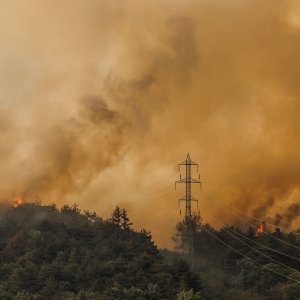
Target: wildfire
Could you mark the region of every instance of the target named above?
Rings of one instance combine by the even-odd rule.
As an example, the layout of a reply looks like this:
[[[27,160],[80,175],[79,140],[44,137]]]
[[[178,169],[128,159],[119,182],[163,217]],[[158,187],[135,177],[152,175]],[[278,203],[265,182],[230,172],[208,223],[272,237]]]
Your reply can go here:
[[[15,198],[12,203],[12,207],[15,208],[24,203],[24,198],[23,196],[19,196]]]
[[[261,235],[262,233],[266,232],[266,225],[265,221],[262,221],[257,230],[256,229],[256,233],[255,236],[257,237]]]

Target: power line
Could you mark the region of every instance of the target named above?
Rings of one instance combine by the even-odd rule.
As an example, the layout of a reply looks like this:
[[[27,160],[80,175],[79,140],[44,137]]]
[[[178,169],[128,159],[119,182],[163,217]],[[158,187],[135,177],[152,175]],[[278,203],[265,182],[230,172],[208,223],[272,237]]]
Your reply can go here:
[[[248,222],[242,218],[241,218],[235,214],[231,212],[229,208],[225,205],[218,201],[218,203],[229,211],[229,213],[236,217],[238,219],[252,227],[256,229],[257,229],[254,225]],[[299,250],[300,250],[300,248],[290,243],[279,238],[275,236],[270,234],[271,233],[266,232],[267,235],[277,240],[290,246]],[[211,199],[214,200],[211,196],[204,192],[205,195]]]
[[[166,196],[171,194],[172,192],[173,194],[173,190],[168,190],[166,193],[162,194],[161,194],[157,197],[150,197],[146,198],[146,201],[149,203],[138,202],[140,203],[135,203],[135,208],[138,208],[145,207],[151,203],[148,202],[150,202],[161,199],[162,198],[166,197]],[[149,195],[152,196],[153,196],[153,194]]]
[[[143,175],[146,171],[146,173],[152,173],[154,171],[158,170],[163,169],[162,166],[167,166],[173,165],[173,163],[174,159],[178,160],[178,155],[174,155],[170,156],[168,154],[168,159],[159,160],[159,161],[156,160],[154,164],[148,168],[143,168]]]
[[[165,222],[165,216],[168,216],[170,211],[176,211],[177,209],[178,208],[173,209],[169,209],[169,208],[167,209],[160,209],[160,213],[161,212],[164,214],[155,215],[151,215],[147,216],[147,220],[164,220]],[[147,199],[147,202],[150,202],[158,200],[171,194],[172,192],[173,194],[173,190],[169,190],[168,192],[163,194],[158,197],[150,198]],[[145,203],[139,203],[135,204],[134,208],[145,208],[147,204]],[[161,226],[160,224],[159,226]],[[130,210],[129,211],[130,213]]]
[[[281,227],[270,222],[265,222],[268,224],[278,228],[283,229],[283,231],[287,229],[282,227]],[[300,235],[300,232],[298,232],[296,231],[300,229],[295,229],[290,227],[289,231],[294,233],[295,234]],[[252,216],[250,216],[241,212],[239,212],[243,215],[256,220],[261,221],[261,220]],[[226,182],[227,177],[221,178],[223,179],[218,182],[222,183]],[[290,225],[290,223],[284,220],[280,220],[280,222],[283,222],[289,225]]]
[[[223,223],[211,214],[208,213],[206,209],[205,211],[202,207],[201,209],[203,212],[204,210],[206,214],[213,219],[223,226],[224,228],[228,228],[230,230],[234,232],[238,235],[254,243],[272,251],[287,257],[300,261],[300,258],[296,257],[290,255],[277,250],[269,247],[254,240],[242,234],[235,230],[231,227]]]
[[[275,249],[273,249],[267,246],[257,242],[241,234],[235,230],[227,226],[226,227],[231,231],[233,231],[240,236],[248,240],[253,242],[254,243],[263,247],[277,253],[290,258],[300,261],[300,258],[295,257],[288,254],[282,252]]]
[[[251,216],[240,211],[239,211],[235,208],[232,209],[236,211],[237,211],[242,215],[249,218],[257,221],[261,221],[262,220],[256,217],[252,216]],[[286,228],[284,228],[275,224],[270,222],[265,221],[263,221],[267,224],[283,230],[284,231],[288,229]],[[299,235],[300,233],[295,230],[291,229],[289,229],[289,232],[291,232],[297,235]],[[282,220],[280,221],[283,222],[287,224],[290,224],[286,221]]]
[[[236,236],[230,231],[226,229],[223,228],[223,230],[248,247],[253,250],[269,259],[278,264],[282,266],[290,269],[298,273],[300,273],[298,270],[291,268],[288,266],[276,260],[271,257],[270,257],[257,249],[253,247]],[[221,222],[218,223],[222,224]]]
[[[140,189],[136,190],[129,194],[127,195],[129,196],[133,195],[151,187],[161,183],[175,176],[176,174],[177,173],[173,173],[171,176],[165,177],[159,181],[153,183],[149,185],[145,186]]]
[[[233,233],[226,229],[223,230],[239,241],[251,249],[262,255],[270,260],[271,260],[277,264],[278,264],[293,271],[297,273],[300,273],[299,271],[286,265],[271,257],[258,250],[242,240],[233,234]]]
[[[231,212],[229,208],[225,205],[220,202],[219,203],[220,205],[226,208],[229,212],[231,214],[241,221],[247,224],[253,228],[257,229],[254,225],[248,222],[242,218],[235,214]],[[281,242],[286,244],[299,250],[300,250],[300,248],[290,243],[278,238],[278,237],[275,236],[270,234],[271,233],[265,232],[267,235]],[[212,197],[207,194],[206,194],[208,197],[212,199]]]
[[[259,263],[254,260],[233,247],[222,240],[216,236],[204,227],[201,224],[200,226],[201,228],[216,239],[217,240],[237,253],[251,261],[259,266],[268,270],[280,276],[285,277],[285,278],[296,282],[296,283],[300,283],[300,281],[289,276],[287,276],[268,267]]]
[[[300,261],[300,258],[295,257],[277,250],[275,249],[273,249],[267,246],[257,242],[246,236],[242,234],[230,227],[221,222],[216,218],[210,214],[205,210],[202,208],[201,210],[203,211],[216,221],[224,227],[222,228],[226,228],[231,231],[232,231],[236,234],[258,245],[272,251],[287,257]]]
[[[245,213],[240,212],[241,214],[254,220],[260,221],[258,218],[244,214]],[[279,226],[269,222],[265,221],[266,224],[282,229],[286,230],[285,229]],[[298,235],[300,234],[300,233],[294,230],[290,230],[290,232],[292,232]],[[288,224],[288,222],[284,221],[284,222]]]

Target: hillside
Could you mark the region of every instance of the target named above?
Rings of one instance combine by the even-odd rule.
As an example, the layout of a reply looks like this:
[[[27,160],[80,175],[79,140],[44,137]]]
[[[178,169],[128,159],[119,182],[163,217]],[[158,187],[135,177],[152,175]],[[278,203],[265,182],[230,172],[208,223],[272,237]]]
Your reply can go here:
[[[201,294],[204,299],[233,300],[293,300],[300,299],[300,230],[292,231],[286,230],[282,231],[279,227],[272,229],[266,227],[261,231],[255,226],[244,219],[249,227],[239,225],[224,225],[218,230],[202,222],[202,218],[195,213],[192,220],[193,228],[193,250],[195,258],[194,270],[200,276],[203,288]],[[173,240],[180,251],[187,246],[186,225],[186,219],[177,224],[177,230]],[[171,253],[163,253],[166,257]]]
[[[190,271],[188,265],[182,260],[176,259],[167,264],[152,241],[151,234],[144,230],[137,232],[132,229],[125,210],[115,209],[112,219],[105,220],[90,212],[81,212],[76,205],[71,207],[65,206],[59,210],[55,205],[47,206],[42,206],[34,204],[25,204],[15,208],[1,207],[0,222],[0,299],[154,299],[175,299],[177,293],[181,290],[200,289],[200,279]]]
[[[162,299],[195,300],[205,299],[210,300],[218,299],[223,300],[277,300],[292,300],[300,298],[300,260],[299,256],[300,244],[299,232],[281,232],[278,227],[274,232],[265,230],[258,236],[251,227],[247,230],[232,226],[224,226],[218,230],[203,222],[199,215],[193,215],[194,238],[194,263],[192,272],[187,262],[186,251],[186,230],[185,220],[177,224],[174,242],[179,251],[159,250],[154,243],[150,233],[145,230],[135,231],[125,209],[116,208],[112,213],[111,218],[106,220],[88,211],[81,212],[77,206],[64,206],[59,210],[55,205],[45,206],[34,204],[23,204],[14,208],[2,206],[0,210],[0,299],[34,300],[38,299],[101,300],[158,300]]]

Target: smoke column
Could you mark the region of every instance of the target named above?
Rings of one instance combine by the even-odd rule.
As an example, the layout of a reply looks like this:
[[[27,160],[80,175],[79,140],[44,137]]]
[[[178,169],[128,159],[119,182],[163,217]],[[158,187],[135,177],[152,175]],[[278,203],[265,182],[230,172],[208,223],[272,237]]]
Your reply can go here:
[[[2,202],[10,202],[19,195],[25,195],[25,201],[40,200],[44,203],[78,203],[81,208],[94,210],[107,216],[116,204],[126,207],[136,226],[151,230],[159,245],[170,246],[169,238],[179,217],[176,201],[184,191],[173,191],[178,162],[183,161],[189,151],[193,160],[199,163],[204,189],[217,199],[209,203],[196,188],[192,193],[200,199],[200,206],[229,222],[233,217],[226,214],[218,201],[259,218],[270,218],[279,224],[284,220],[292,226],[299,226],[300,148],[300,84],[300,7],[297,1],[243,0],[219,1],[215,0],[189,1],[160,0],[156,1],[56,1],[19,1],[9,0],[0,3],[0,105],[0,157],[1,167],[0,198]]]

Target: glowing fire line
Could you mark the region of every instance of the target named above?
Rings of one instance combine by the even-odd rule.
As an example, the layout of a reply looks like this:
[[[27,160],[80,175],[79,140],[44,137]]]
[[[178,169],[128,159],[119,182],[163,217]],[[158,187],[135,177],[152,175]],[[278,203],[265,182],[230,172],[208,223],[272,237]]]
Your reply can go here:
[[[19,196],[17,197],[13,200],[12,205],[13,208],[17,208],[18,206],[23,204],[24,202],[24,198],[23,196]]]
[[[255,236],[257,237],[263,233],[266,232],[266,222],[264,221],[262,221],[257,230],[256,229],[256,233]]]

